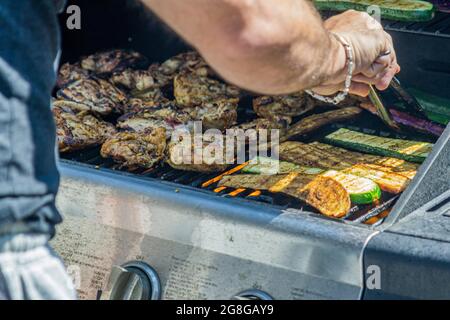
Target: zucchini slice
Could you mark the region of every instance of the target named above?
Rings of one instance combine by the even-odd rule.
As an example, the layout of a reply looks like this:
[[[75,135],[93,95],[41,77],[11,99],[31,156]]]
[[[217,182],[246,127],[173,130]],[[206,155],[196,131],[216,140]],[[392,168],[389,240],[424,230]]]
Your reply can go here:
[[[325,137],[326,142],[336,145],[351,149],[383,156],[388,156],[402,159],[413,162],[422,163],[430,153],[433,147],[431,143],[400,139],[386,138],[362,133],[342,128]]]
[[[290,162],[277,160],[267,157],[257,157],[253,163],[251,162],[246,166],[242,170],[243,173],[260,174],[284,174],[294,172],[308,174],[312,175],[317,174],[324,172],[324,169],[303,166]]]
[[[359,11],[366,11],[371,6],[378,6],[380,9],[380,16],[384,19],[399,21],[409,21],[414,22],[427,21],[432,19],[434,15],[434,9],[433,4],[425,1],[413,0],[396,0],[392,1],[386,0],[314,0],[313,2],[318,10],[347,11],[345,10],[353,9]]]
[[[381,189],[376,183],[369,179],[362,177],[356,176],[351,174],[347,174],[333,170],[330,170],[321,175],[323,176],[331,178],[342,184],[349,194],[352,203],[359,204],[371,204],[381,198]]]

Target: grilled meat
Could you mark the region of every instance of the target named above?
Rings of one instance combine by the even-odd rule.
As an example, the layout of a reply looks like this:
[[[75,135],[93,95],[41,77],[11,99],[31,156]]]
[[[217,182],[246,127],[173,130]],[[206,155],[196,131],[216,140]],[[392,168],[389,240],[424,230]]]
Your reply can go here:
[[[278,96],[264,96],[258,97],[253,100],[253,107],[257,115],[260,117],[268,119],[274,122],[284,121],[289,124],[292,122],[292,117],[299,116],[313,109],[314,108],[314,104],[304,91],[295,94]]]
[[[66,63],[61,66],[61,67],[58,74],[57,81],[57,86],[58,88],[62,88],[75,81],[85,79],[89,77],[90,76],[90,72],[89,71],[82,68],[81,68],[80,64],[74,64]]]
[[[156,82],[152,75],[149,71],[145,70],[139,70],[127,69],[120,72],[116,72],[112,75],[110,79],[113,84],[122,86],[123,87],[130,91],[134,90],[141,91],[153,88],[157,88],[159,87]]]
[[[359,115],[362,111],[362,109],[355,107],[347,107],[345,108],[337,109],[318,114],[314,114],[310,116],[304,118],[299,121],[290,127],[284,139],[285,140],[291,137],[295,136],[309,133],[323,126],[336,122],[348,120],[354,118]]]
[[[165,128],[167,136],[170,137],[171,133],[177,128],[183,126],[192,120],[191,116],[187,113],[179,109],[174,104],[168,104],[164,105],[160,105],[150,106],[137,111],[126,114],[120,117],[117,122],[117,127],[121,129],[132,130],[137,132],[150,131],[160,127]]]
[[[335,217],[341,217],[349,212],[351,203],[349,194],[342,185],[333,179],[327,177],[310,175],[297,173],[292,173],[285,175],[246,175],[242,174],[225,176],[219,181],[219,186],[224,186],[236,188],[246,188],[264,190],[268,190],[272,192],[281,192],[300,199],[318,210],[325,215]]]
[[[137,168],[144,168],[148,169],[153,167],[159,163],[164,157],[166,146],[166,133],[164,128],[158,128],[150,132],[119,132],[107,140],[103,145],[101,149],[101,155],[105,158],[111,158],[122,166],[132,169]]]
[[[185,136],[181,135],[177,137],[173,137],[168,147],[168,158],[167,163],[175,169],[207,173],[224,171],[228,166],[226,163],[226,154],[221,135],[216,140],[213,136],[203,135],[202,146],[198,149],[194,143],[194,137],[188,133]]]
[[[175,77],[174,82],[174,95],[177,102],[181,107],[192,107],[201,105],[204,103],[208,103],[216,101],[217,99],[238,98],[240,94],[239,89],[235,87],[210,78],[199,76],[193,73],[188,74],[180,74]],[[237,100],[235,100],[237,105]]]
[[[144,109],[159,107],[166,106],[170,106],[174,104],[169,100],[163,97],[155,97],[155,99],[153,100],[144,100],[137,98],[130,98],[126,104],[122,107],[123,114],[138,112]]]
[[[131,51],[121,50],[112,50],[110,51],[96,53],[82,59],[81,62],[81,67],[94,73],[97,75],[110,74],[116,72],[120,72],[128,68],[137,69],[143,69],[148,66],[148,62],[146,58],[139,53]]]
[[[224,130],[230,127],[236,123],[237,117],[237,113],[238,99],[233,98],[229,99],[218,99],[213,102],[206,102],[199,106],[194,107],[190,108],[184,108],[183,110],[190,114],[193,120],[202,121],[203,129],[215,129]]]
[[[96,112],[103,115],[107,115],[113,112],[120,112],[127,100],[126,96],[124,93],[109,82],[105,80],[91,77],[91,78],[79,80],[72,83],[57,92],[57,96],[59,99],[66,100],[65,104],[69,104],[73,108],[77,110],[88,110]]]
[[[95,146],[100,145],[109,137],[113,135],[116,131],[114,126],[107,122],[100,120],[88,111],[75,112],[63,101],[58,101],[57,106],[53,106],[52,111],[56,123],[58,144],[60,152],[69,152]]]

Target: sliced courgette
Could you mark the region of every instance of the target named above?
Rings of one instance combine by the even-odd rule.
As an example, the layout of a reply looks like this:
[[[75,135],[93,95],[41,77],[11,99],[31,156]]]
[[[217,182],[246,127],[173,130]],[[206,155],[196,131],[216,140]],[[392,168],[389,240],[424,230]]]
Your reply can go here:
[[[369,7],[376,6],[380,8],[380,14],[382,19],[405,21],[427,21],[432,19],[434,15],[434,8],[432,4],[426,1],[410,0],[396,0],[392,1],[386,0],[314,0],[314,4],[318,10],[345,11],[351,9],[359,11],[367,11]]]
[[[333,170],[329,170],[322,175],[333,179],[342,184],[349,194],[352,202],[356,204],[371,204],[381,198],[381,189],[376,183],[369,179],[362,177],[356,176],[351,174],[347,174]]]
[[[251,162],[246,166],[242,170],[243,173],[262,174],[284,174],[294,172],[308,174],[319,174],[325,171],[319,168],[315,168],[303,166],[290,162],[285,161],[281,161],[267,157],[256,157],[255,161]]]
[[[402,159],[413,162],[422,163],[430,153],[433,147],[431,143],[408,140],[387,138],[366,134],[342,128],[324,138],[329,143],[351,149],[383,156],[388,156]]]

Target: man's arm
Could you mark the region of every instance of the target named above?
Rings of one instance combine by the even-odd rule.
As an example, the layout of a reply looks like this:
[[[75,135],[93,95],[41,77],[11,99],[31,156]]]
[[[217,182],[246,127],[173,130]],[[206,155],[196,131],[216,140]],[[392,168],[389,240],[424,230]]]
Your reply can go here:
[[[324,26],[317,12],[308,0],[182,0],[143,0],[150,8],[200,52],[205,58],[225,79],[245,89],[268,94],[279,94],[293,92],[322,85],[339,85],[344,81],[346,70],[346,59],[343,47]],[[357,31],[367,39],[366,48],[354,48],[358,74],[371,66],[382,51],[390,44],[385,40],[381,26],[376,31],[365,28]],[[356,26],[349,21],[348,34],[344,32],[340,35],[353,45],[361,45],[360,41],[352,41],[352,30]],[[367,15],[359,17],[356,22],[358,28],[372,18]]]

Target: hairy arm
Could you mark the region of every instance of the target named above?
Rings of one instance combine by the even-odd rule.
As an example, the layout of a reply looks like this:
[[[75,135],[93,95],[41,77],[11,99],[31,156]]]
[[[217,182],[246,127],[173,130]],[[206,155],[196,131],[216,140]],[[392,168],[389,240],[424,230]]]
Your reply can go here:
[[[325,83],[330,79],[342,78],[345,73],[345,53],[342,46],[324,27],[321,19],[308,0],[143,0],[152,10],[188,42],[196,48],[219,74],[232,83],[248,90],[268,94],[279,94],[295,92]]]

